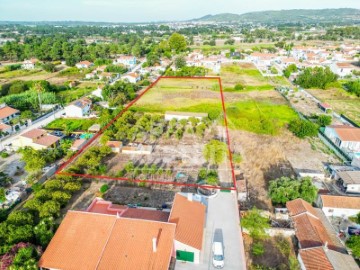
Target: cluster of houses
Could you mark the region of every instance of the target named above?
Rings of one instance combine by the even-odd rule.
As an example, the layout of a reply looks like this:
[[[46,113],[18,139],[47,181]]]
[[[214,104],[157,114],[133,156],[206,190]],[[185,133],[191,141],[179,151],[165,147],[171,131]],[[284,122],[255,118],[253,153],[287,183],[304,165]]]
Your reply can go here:
[[[351,45],[343,44],[339,47],[333,46],[312,47],[300,46],[294,46],[291,50],[279,49],[278,53],[270,53],[254,52],[246,56],[245,60],[252,62],[261,70],[263,70],[269,67],[273,67],[281,71],[282,71],[290,65],[295,64],[298,68],[315,67],[317,66],[322,67],[330,67],[331,70],[340,77],[351,76],[354,71],[360,71],[360,69],[351,63],[358,61],[357,55],[360,49],[360,46],[356,45]]]
[[[302,199],[298,199],[288,202],[286,205],[291,221],[292,225],[295,230],[295,234],[298,245],[298,260],[302,270],[326,269],[333,270],[342,270],[346,269],[351,270],[359,269],[357,264],[346,248],[341,239],[345,232],[339,231],[335,231],[331,222],[333,217],[337,217],[343,219],[348,218],[360,212],[360,197],[350,197],[326,195],[319,195],[319,208],[315,208],[310,204]]]
[[[96,198],[85,211],[68,211],[59,228],[46,249],[39,262],[40,269],[70,269],[77,265],[87,269],[147,269],[168,270],[178,260],[198,264],[203,253],[204,234],[206,223],[206,206],[200,198],[192,194],[177,193],[170,209],[159,210],[151,208],[135,208],[122,205],[116,205],[104,200]]]
[[[190,53],[190,54],[186,56],[186,62],[187,66],[199,67],[203,67],[208,69],[215,73],[220,73],[221,65],[221,64],[230,61],[223,54],[217,55],[206,56],[198,51],[195,51]]]
[[[4,104],[0,104],[0,127],[1,137],[4,136],[8,135],[13,133],[18,126],[19,128],[19,123],[14,124],[12,121],[20,117],[20,111],[16,109],[10,107],[3,103]]]

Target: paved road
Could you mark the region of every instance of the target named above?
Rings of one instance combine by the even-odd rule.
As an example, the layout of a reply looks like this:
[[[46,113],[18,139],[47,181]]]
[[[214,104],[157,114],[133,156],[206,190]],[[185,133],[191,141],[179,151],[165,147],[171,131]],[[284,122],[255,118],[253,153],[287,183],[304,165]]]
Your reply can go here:
[[[220,192],[217,197],[208,200],[208,210],[204,246],[200,264],[184,263],[177,260],[175,270],[203,270],[216,269],[212,266],[211,259],[212,259],[211,248],[215,232],[217,232],[217,237],[219,238],[218,232],[221,232],[223,241],[224,251],[225,265],[223,269],[234,270],[246,270],[246,264],[243,241],[241,234],[239,223],[239,216],[236,201],[236,195],[232,193],[228,193]]]
[[[47,115],[39,119],[31,125],[26,128],[22,130],[18,133],[6,138],[7,139],[1,140],[0,145],[0,151],[2,151],[3,150],[5,145],[7,145],[11,143],[18,138],[19,135],[24,133],[30,130],[44,126],[53,121],[57,118],[61,118],[60,117],[65,111],[66,110],[62,109],[60,110],[53,114],[53,113]]]

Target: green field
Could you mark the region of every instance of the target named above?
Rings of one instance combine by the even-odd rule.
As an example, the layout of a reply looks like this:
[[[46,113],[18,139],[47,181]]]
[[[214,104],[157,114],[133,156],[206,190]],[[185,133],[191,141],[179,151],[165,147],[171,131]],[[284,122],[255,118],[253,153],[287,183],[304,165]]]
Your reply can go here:
[[[80,98],[87,94],[91,93],[94,89],[95,91],[95,87],[87,87],[83,88],[75,88],[59,92],[56,94],[60,101],[65,104]]]
[[[36,74],[36,75],[45,74],[46,74],[46,72],[38,69],[33,70],[29,70],[19,69],[20,70],[16,70],[0,73],[0,78],[3,79],[9,79],[13,78],[20,77],[28,76]]]
[[[163,79],[151,89],[139,100],[134,104],[133,109],[138,111],[149,112],[181,111],[186,112],[200,112],[209,113],[209,119],[217,120],[223,125],[221,97],[219,91],[214,91],[216,80],[197,80],[189,79],[185,80],[171,79]],[[264,93],[270,92],[271,95],[256,91],[255,95],[251,92],[252,97],[244,93],[236,93],[238,92],[225,93],[226,106],[229,125],[231,129],[245,130],[261,134],[276,134],[280,131],[282,127],[292,119],[297,117],[296,113],[288,106],[280,96],[271,97],[278,94],[273,91],[265,91]]]
[[[61,118],[55,120],[47,125],[46,128],[51,129],[61,130],[65,132],[86,131],[94,124],[96,123],[96,119],[73,119]]]

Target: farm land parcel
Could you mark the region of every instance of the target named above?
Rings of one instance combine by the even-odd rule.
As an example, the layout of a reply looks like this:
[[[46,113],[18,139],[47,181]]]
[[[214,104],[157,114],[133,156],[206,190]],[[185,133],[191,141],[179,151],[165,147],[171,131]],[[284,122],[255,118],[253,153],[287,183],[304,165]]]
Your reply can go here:
[[[154,184],[167,184],[175,186],[189,186],[194,187],[207,185],[198,180],[199,170],[210,168],[203,156],[203,150],[206,143],[216,138],[229,145],[224,98],[220,78],[213,77],[175,78],[162,77],[147,88],[134,100],[67,162],[60,167],[57,173],[87,178],[136,182],[143,185]],[[111,133],[112,140],[123,141],[123,152],[107,154],[101,161],[102,170],[74,172],[74,164],[89,153],[93,148],[101,146],[102,137],[107,136]],[[152,131],[142,131],[141,136],[137,135],[132,140],[120,138],[118,129],[121,129],[122,123],[130,124],[126,130],[132,130],[140,125],[141,121],[147,118],[151,120],[155,128],[163,124],[161,135],[155,138],[151,136]],[[226,189],[234,189],[234,176],[230,148],[227,147],[226,159],[218,166],[218,177],[221,188]],[[165,121],[164,116],[166,111],[185,113],[207,113],[208,117],[195,125],[178,121]],[[151,145],[152,149],[151,153],[143,154],[125,153],[124,150],[135,146],[137,147]],[[202,136],[197,135],[197,125],[204,125]],[[171,128],[177,129],[175,133],[169,136],[167,131]],[[181,126],[184,134],[177,136],[179,126]],[[150,170],[156,170],[161,173],[153,174]],[[115,128],[117,133],[113,134]]]
[[[70,174],[81,177],[146,183],[199,186],[204,184],[198,180],[199,170],[210,168],[203,156],[203,149],[208,142],[215,138],[220,140],[229,145],[228,128],[235,130],[244,130],[262,134],[276,135],[280,132],[284,125],[297,116],[280,95],[274,90],[264,91],[251,91],[223,92],[220,77],[204,77],[178,78],[162,77],[139,95],[137,99],[132,102],[111,122],[71,159],[59,169],[58,174]],[[151,138],[150,133],[131,139],[124,140],[119,134],[115,135],[111,131],[130,114],[135,115],[137,123],[132,123],[124,132],[131,130],[137,126],[144,115],[150,115],[153,122],[156,115],[163,119],[164,115],[168,111],[184,113],[207,113],[208,117],[204,134],[199,137],[196,131],[188,122],[183,128],[184,134],[178,137],[176,131],[173,136],[166,135],[171,123],[166,124],[163,134],[156,138]],[[71,169],[72,165],[93,146],[100,145],[101,137],[109,135],[111,140],[121,140],[126,147],[130,142],[139,145],[153,145],[153,152],[148,155],[132,155],[120,153],[114,153],[104,158],[102,172],[84,171],[74,173]],[[229,153],[225,162],[218,167],[218,176],[220,185],[224,188],[234,188],[234,178],[231,160]],[[130,166],[136,172],[130,176],[123,169]],[[157,170],[163,172],[159,174],[151,174],[149,170]],[[154,124],[155,128],[163,122]]]

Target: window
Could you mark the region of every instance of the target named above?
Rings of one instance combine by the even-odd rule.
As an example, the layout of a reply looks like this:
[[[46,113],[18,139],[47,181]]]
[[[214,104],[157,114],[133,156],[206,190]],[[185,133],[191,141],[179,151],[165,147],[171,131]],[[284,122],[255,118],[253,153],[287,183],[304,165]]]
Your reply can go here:
[[[328,212],[330,213],[334,212],[334,209],[329,209]]]

